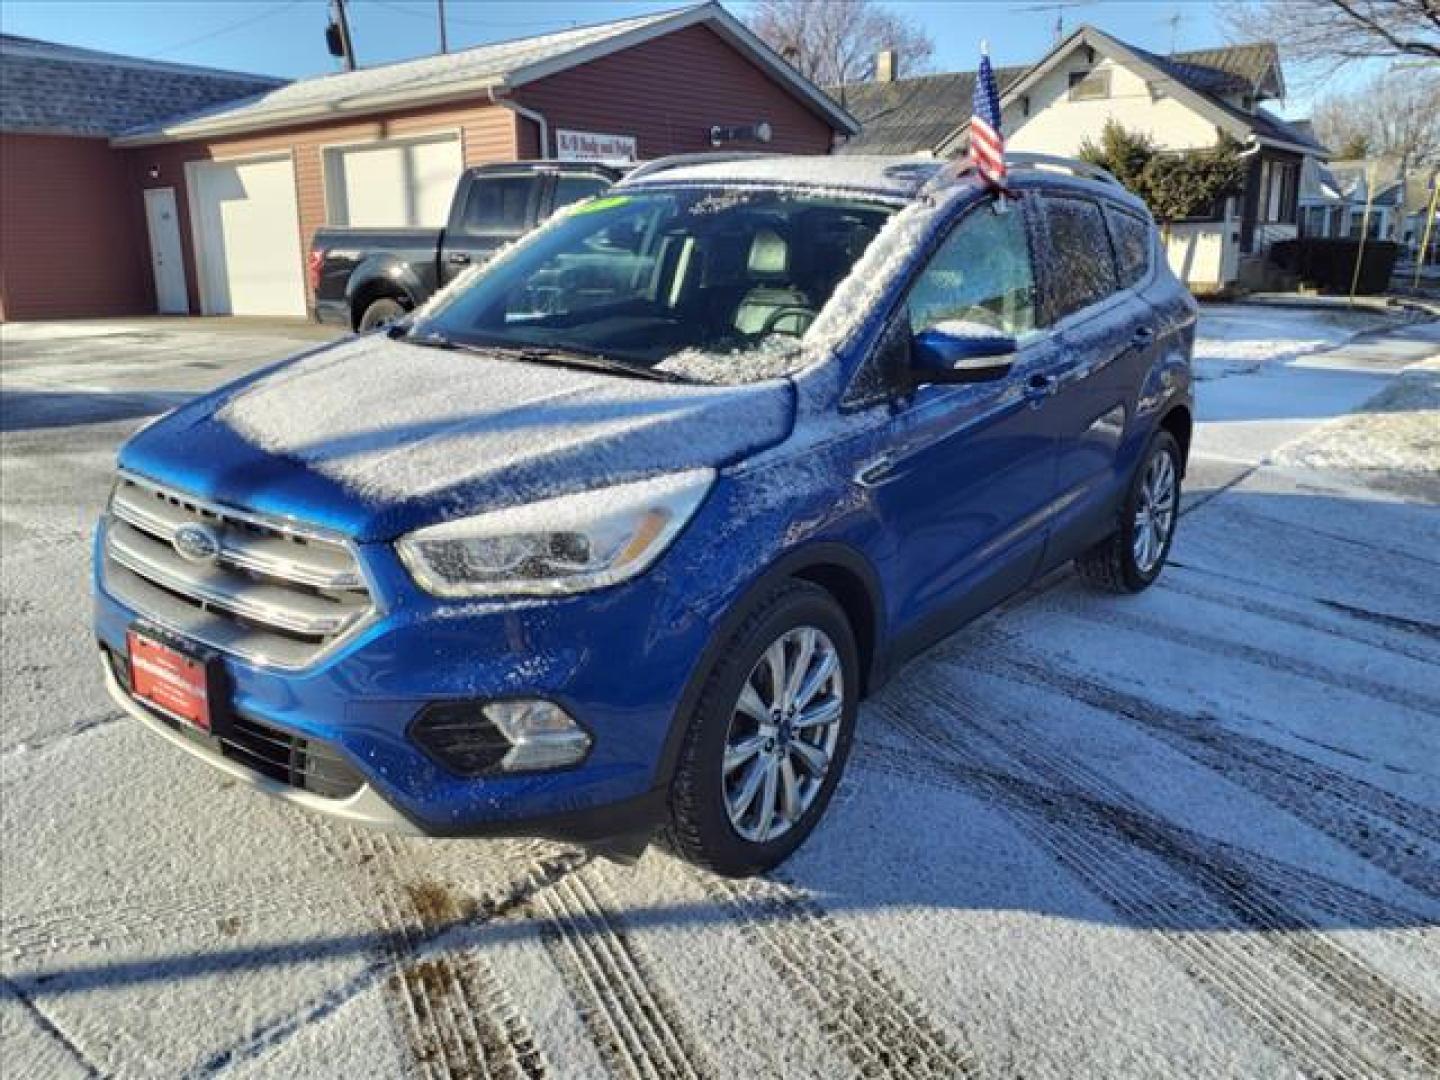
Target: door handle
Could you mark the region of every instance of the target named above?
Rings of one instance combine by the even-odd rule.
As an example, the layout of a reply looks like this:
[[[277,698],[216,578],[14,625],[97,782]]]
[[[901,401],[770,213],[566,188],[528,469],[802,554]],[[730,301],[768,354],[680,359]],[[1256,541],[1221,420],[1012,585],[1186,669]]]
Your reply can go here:
[[[453,265],[466,265],[472,262],[470,255],[462,252],[453,252],[448,255],[448,262]]]

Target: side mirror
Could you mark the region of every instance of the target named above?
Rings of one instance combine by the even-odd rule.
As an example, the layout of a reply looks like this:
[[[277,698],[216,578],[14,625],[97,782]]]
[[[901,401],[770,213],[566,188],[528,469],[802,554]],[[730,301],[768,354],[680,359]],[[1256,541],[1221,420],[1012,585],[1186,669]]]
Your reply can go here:
[[[939,384],[984,382],[1001,378],[1009,372],[1015,360],[1017,341],[1002,332],[974,323],[951,322],[938,324],[915,335],[912,340],[910,372],[913,381],[918,384]]]

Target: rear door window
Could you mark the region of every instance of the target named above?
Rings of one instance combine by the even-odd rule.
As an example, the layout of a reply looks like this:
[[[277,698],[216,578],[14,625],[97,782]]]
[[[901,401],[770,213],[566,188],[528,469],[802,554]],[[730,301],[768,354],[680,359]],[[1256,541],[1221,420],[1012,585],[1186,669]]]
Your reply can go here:
[[[1120,287],[1125,288],[1132,286],[1145,277],[1149,270],[1151,251],[1151,229],[1148,223],[1137,215],[1112,207],[1107,206],[1105,212],[1116,256]]]
[[[1113,294],[1119,286],[1104,218],[1099,205],[1087,199],[1047,195],[1044,200],[1047,243],[1047,277],[1051,321],[1056,322]]]
[[[485,235],[516,236],[526,231],[532,219],[533,207],[539,188],[539,177],[535,175],[515,175],[511,176],[480,176],[472,182],[468,196],[462,226],[464,232]]]

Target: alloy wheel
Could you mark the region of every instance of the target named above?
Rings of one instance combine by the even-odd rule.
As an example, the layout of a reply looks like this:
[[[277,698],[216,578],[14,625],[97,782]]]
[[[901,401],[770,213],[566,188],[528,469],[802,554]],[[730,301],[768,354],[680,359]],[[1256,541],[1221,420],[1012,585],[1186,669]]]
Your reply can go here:
[[[826,632],[812,626],[799,626],[786,631],[765,650],[747,677],[733,709],[724,747],[722,782],[729,820],[741,838],[762,844],[785,835],[804,815],[821,792],[839,741],[844,710],[844,680],[839,652]]]
[[[1143,574],[1150,574],[1158,564],[1164,552],[1175,522],[1177,489],[1175,464],[1170,454],[1162,451],[1154,455],[1147,464],[1141,484],[1134,522],[1133,553],[1137,569]]]

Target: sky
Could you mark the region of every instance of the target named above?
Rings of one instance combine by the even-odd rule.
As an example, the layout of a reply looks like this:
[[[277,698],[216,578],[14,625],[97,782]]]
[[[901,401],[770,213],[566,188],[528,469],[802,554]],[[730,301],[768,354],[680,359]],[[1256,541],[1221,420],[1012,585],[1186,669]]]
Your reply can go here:
[[[327,73],[339,69],[323,42],[328,0],[2,0],[0,26],[5,32],[137,56],[290,77]],[[934,71],[973,69],[981,38],[987,38],[996,65],[1033,63],[1054,43],[1056,13],[1063,17],[1066,32],[1087,21],[1130,43],[1159,52],[1224,44],[1226,39],[1211,0],[1064,0],[1060,5],[1039,0],[893,0],[887,5],[918,21],[935,40]],[[444,0],[451,49],[683,6],[684,0]],[[363,66],[426,55],[438,50],[437,0],[347,0],[357,57]],[[1292,116],[1308,115],[1309,93],[1294,88],[1282,112]],[[751,5],[738,1],[727,6],[743,17]]]

